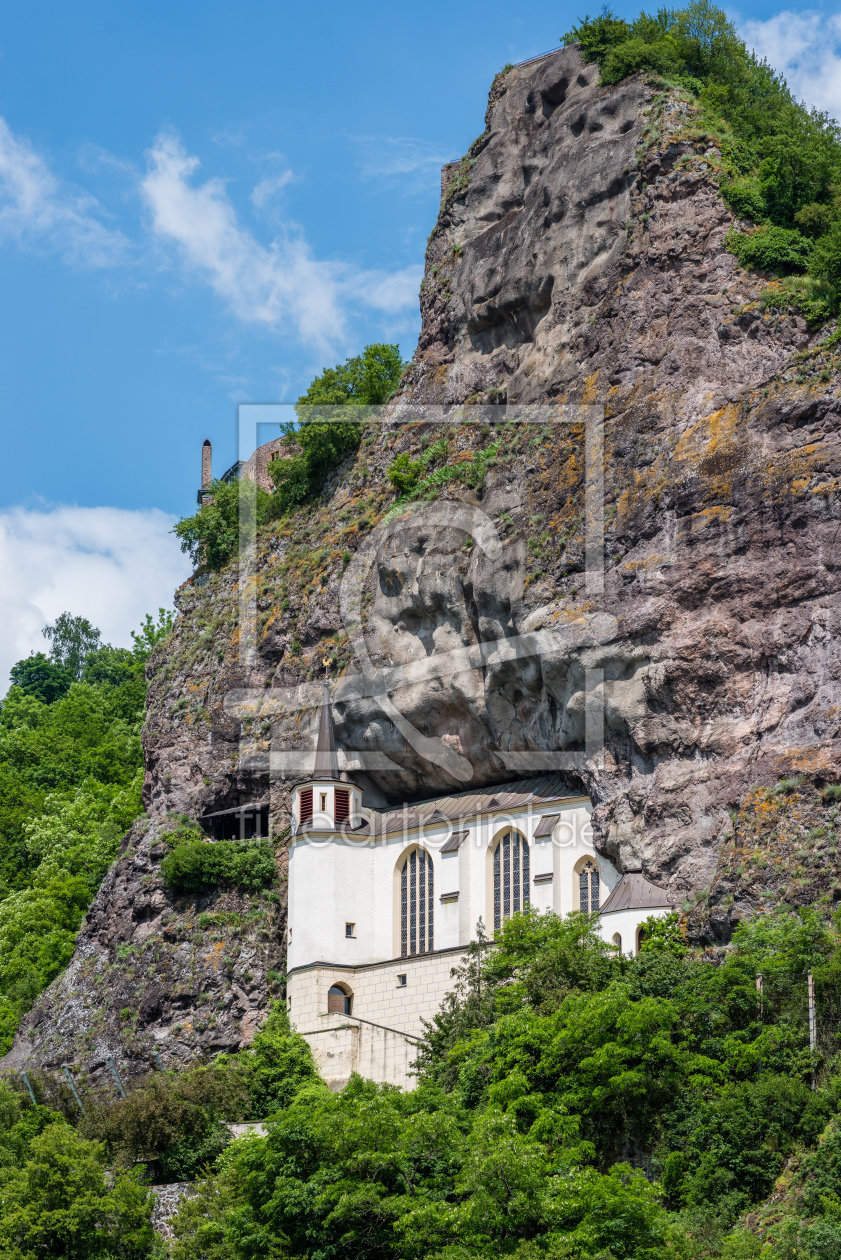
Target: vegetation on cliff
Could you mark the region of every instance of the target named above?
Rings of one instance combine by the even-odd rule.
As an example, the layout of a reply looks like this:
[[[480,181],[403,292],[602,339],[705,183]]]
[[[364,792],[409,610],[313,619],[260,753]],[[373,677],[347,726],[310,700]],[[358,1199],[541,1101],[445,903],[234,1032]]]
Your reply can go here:
[[[419,1088],[410,1094],[354,1078],[340,1095],[308,1079],[275,1114],[268,1136],[230,1145],[176,1220],[175,1259],[244,1260],[266,1255],[470,1259],[511,1255],[523,1260],[648,1260],[796,1256],[816,1260],[841,1248],[841,1142],[836,1124],[841,1082],[833,1046],[813,1057],[800,991],[811,968],[819,991],[837,993],[841,982],[838,929],[807,910],[770,915],[738,930],[732,947],[712,959],[689,951],[674,917],[652,929],[638,958],[618,957],[586,915],[516,914],[506,923],[496,950],[480,938],[457,973],[454,992],[429,1029],[419,1058]],[[757,1207],[796,1168],[785,1211]]]
[[[0,1054],[8,1050],[21,1015],[30,1009],[39,993],[68,964],[83,917],[118,848],[120,839],[142,809],[140,794],[144,774],[140,738],[146,691],[143,667],[151,649],[170,631],[173,616],[161,610],[156,623],[148,616],[130,651],[101,644],[99,632],[86,619],[65,614],[44,631],[51,644],[50,655],[34,654],[12,667],[13,684],[0,707]]]
[[[276,488],[271,494],[259,486],[244,486],[239,482],[213,481],[207,492],[210,501],[192,516],[181,519],[173,530],[194,564],[212,570],[222,569],[237,553],[241,530],[253,516],[256,528],[278,519],[313,500],[320,493],[330,472],[359,445],[364,413],[358,413],[352,421],[341,421],[340,406],[373,407],[385,403],[397,390],[404,367],[397,345],[382,344],[367,345],[361,354],[323,372],[313,380],[296,405],[297,421],[284,426],[290,452],[272,461],[268,469]]]
[[[631,23],[615,17],[607,7],[598,18],[585,17],[563,37],[563,43],[579,42],[587,58],[600,64],[602,82],[609,85],[639,71],[650,71],[689,90],[699,105],[698,123],[718,142],[725,174],[722,191],[738,215],[757,224],[754,231],[731,233],[728,245],[744,264],[785,275],[807,273],[811,281],[799,295],[806,314],[822,320],[838,312],[841,292],[841,134],[837,121],[826,113],[796,102],[782,76],[748,50],[724,12],[705,0],[696,0],[681,10],[659,10],[655,16],[643,12]]]
[[[169,1250],[151,1228],[153,1197],[143,1182],[188,1180],[210,1170],[232,1138],[226,1123],[266,1114],[288,1105],[301,1088],[317,1080],[308,1045],[290,1034],[285,1013],[278,1008],[269,1017],[250,1049],[234,1056],[221,1056],[211,1065],[180,1073],[157,1073],[137,1083],[125,1100],[102,1100],[83,1090],[84,1116],[66,1087],[32,1072],[34,1103],[19,1076],[0,1083],[0,1256],[7,1260],[137,1260],[152,1256],[162,1260]]]

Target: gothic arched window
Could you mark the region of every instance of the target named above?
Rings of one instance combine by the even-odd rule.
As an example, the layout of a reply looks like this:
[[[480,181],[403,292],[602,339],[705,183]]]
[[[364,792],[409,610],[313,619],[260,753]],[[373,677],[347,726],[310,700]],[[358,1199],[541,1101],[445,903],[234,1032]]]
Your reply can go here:
[[[515,912],[526,908],[529,904],[529,849],[526,839],[519,833],[513,830],[503,835],[496,846],[493,859],[494,883],[494,931],[500,930],[505,919]]]
[[[579,872],[579,901],[581,911],[585,913],[595,913],[599,912],[600,898],[599,869],[593,861],[588,861]]]
[[[434,883],[432,857],[422,849],[414,849],[404,861],[401,872],[401,957],[431,952],[433,947],[434,909]]]

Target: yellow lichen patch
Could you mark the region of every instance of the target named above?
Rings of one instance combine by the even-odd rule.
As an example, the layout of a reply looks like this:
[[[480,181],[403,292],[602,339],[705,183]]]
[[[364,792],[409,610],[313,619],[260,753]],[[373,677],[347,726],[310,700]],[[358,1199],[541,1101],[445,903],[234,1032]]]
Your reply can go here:
[[[817,443],[809,443],[794,451],[784,453],[774,461],[770,461],[761,469],[766,491],[770,498],[778,498],[786,494],[806,492],[814,474],[813,464],[823,456],[823,448]]]
[[[779,764],[790,771],[814,774],[831,770],[832,766],[829,754],[822,745],[811,745],[787,750],[779,757]]]
[[[830,494],[838,492],[841,488],[841,478],[834,478],[829,481],[822,483],[811,488],[811,493],[816,494]]]
[[[660,567],[668,562],[665,558],[656,553],[651,556],[641,560],[624,562],[621,567],[625,570],[630,571],[648,571],[652,569]]]
[[[733,511],[732,507],[723,505],[717,505],[700,510],[693,519],[702,527],[707,525],[713,521],[727,522],[731,517]]]
[[[581,400],[583,405],[595,404],[598,400],[598,377],[599,373],[597,368],[597,371],[585,379],[585,386]]]
[[[734,451],[738,445],[737,435],[744,426],[739,408],[731,404],[700,419],[681,436],[673,452],[673,459],[680,461],[689,461],[698,462]]]

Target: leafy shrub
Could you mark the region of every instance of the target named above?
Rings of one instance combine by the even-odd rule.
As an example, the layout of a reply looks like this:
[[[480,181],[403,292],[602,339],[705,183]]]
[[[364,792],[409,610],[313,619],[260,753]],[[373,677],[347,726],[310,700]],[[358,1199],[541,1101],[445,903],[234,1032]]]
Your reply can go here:
[[[273,848],[269,841],[231,841],[199,842],[187,840],[171,851],[161,864],[161,872],[168,885],[176,891],[197,893],[220,884],[228,884],[248,892],[254,892],[271,885],[277,877]]]
[[[667,953],[680,958],[685,958],[689,952],[686,940],[680,928],[680,916],[676,911],[664,916],[652,916],[646,919],[642,928],[640,953]]]
[[[753,176],[742,176],[733,179],[722,184],[722,192],[736,213],[740,218],[752,220],[757,223],[761,222],[767,218],[768,210],[759,180]]]
[[[168,1181],[189,1180],[214,1161],[230,1141],[230,1133],[223,1122],[243,1119],[249,1112],[248,1087],[241,1074],[227,1067],[214,1064],[179,1074],[155,1074],[140,1080],[125,1099],[110,1105],[89,1105],[81,1128],[86,1136],[102,1142],[110,1160],[122,1167],[130,1167],[140,1160],[151,1164],[151,1175]]]
[[[762,309],[786,309],[793,306],[798,307],[810,324],[818,324],[833,316],[841,307],[841,286],[837,286],[808,275],[794,275],[783,278],[780,282],[769,285],[760,295],[759,301]]]
[[[678,74],[682,68],[682,63],[677,49],[664,39],[650,42],[638,36],[631,36],[609,50],[603,63],[602,74],[602,82],[606,84],[617,83],[624,78],[641,70],[649,70],[667,76]]]
[[[404,367],[398,346],[380,343],[367,346],[362,353],[331,369],[325,369],[312,383],[296,404],[298,427],[288,424],[285,430],[296,451],[290,458],[274,460],[269,464],[269,473],[275,485],[276,512],[280,514],[293,509],[316,496],[321,490],[328,474],[345,456],[357,447],[360,439],[360,423],[367,417],[363,412],[350,421],[342,420],[342,409],[350,404],[361,408],[377,406],[386,402],[397,390]]]
[[[415,488],[419,479],[424,466],[419,460],[412,460],[408,453],[402,453],[393,460],[387,471],[388,479],[401,496],[406,494]]]
[[[810,274],[816,277],[837,285],[841,284],[841,221],[836,221],[831,230],[815,242],[809,268]]]
[[[742,264],[783,275],[805,270],[809,263],[813,247],[812,243],[797,230],[790,230],[772,225],[765,225],[748,234],[732,231],[728,235],[726,241],[727,248],[737,257]]]
[[[200,825],[187,815],[181,814],[169,814],[165,821],[166,829],[160,832],[160,838],[171,850],[187,843],[204,843],[205,837]]]
[[[255,1037],[248,1052],[239,1056],[235,1063],[247,1086],[251,1105],[251,1116],[256,1119],[263,1119],[289,1106],[300,1088],[320,1084],[320,1079],[309,1045],[304,1039],[292,1033],[286,1012],[282,1003],[274,1003],[269,1016]]]
[[[276,506],[271,495],[252,482],[214,480],[207,491],[211,501],[192,516],[181,519],[173,530],[182,548],[196,567],[203,566],[212,570],[222,569],[238,552],[241,528],[250,529],[251,517],[255,527],[263,524],[272,519]]]
[[[48,1256],[53,1260],[137,1260],[150,1254],[153,1243],[150,1192],[139,1185],[135,1174],[119,1173],[108,1185],[103,1166],[103,1149],[99,1143],[86,1141],[66,1124],[52,1123],[28,1143],[27,1156],[21,1167],[4,1168],[2,1211],[0,1215],[0,1252],[12,1260],[33,1260]]]
[[[154,1074],[138,1081],[126,1098],[106,1106],[89,1103],[81,1128],[85,1136],[102,1142],[109,1161],[128,1169],[138,1161],[147,1163],[147,1177],[157,1181],[192,1180],[215,1164],[232,1139],[227,1123],[251,1119],[263,1119],[279,1109],[289,1106],[302,1086],[319,1085],[319,1077],[307,1042],[290,1031],[288,1019],[280,1004],[275,1004],[249,1049],[236,1055],[220,1056],[215,1063],[178,1073]],[[0,1117],[3,1110],[3,1098],[0,1094]]]
[[[707,0],[694,0],[682,10],[661,9],[655,17],[643,12],[631,23],[616,19],[607,7],[597,18],[585,17],[562,38],[565,43],[580,42],[586,57],[600,64],[602,83],[612,83],[639,71],[653,71],[685,86],[697,99],[702,123],[712,129],[730,175],[721,188],[737,215],[765,225],[762,235],[730,233],[727,246],[745,263],[784,275],[809,269],[811,275],[837,285],[841,280],[841,226],[841,135],[837,122],[817,109],[808,110],[793,98],[783,78],[746,48],[726,14]],[[838,312],[838,297],[825,291],[819,295],[805,295],[800,305],[809,320],[814,323]]]
[[[798,229],[808,236],[815,238],[820,237],[831,229],[837,213],[835,206],[818,203],[811,203],[800,209],[794,216],[794,222]]]

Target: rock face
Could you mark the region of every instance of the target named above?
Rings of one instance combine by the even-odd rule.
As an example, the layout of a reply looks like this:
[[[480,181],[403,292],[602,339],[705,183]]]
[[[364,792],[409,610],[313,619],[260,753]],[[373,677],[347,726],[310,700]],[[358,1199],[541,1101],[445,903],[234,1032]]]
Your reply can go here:
[[[168,849],[164,837],[172,824],[140,820],[123,841],[122,854],[108,874],[80,932],[72,960],[24,1020],[12,1049],[1,1062],[5,1071],[34,1066],[53,1074],[69,1063],[78,1085],[116,1093],[107,1059],[112,1056],[124,1081],[161,1069],[182,1066],[222,1051],[233,1051],[250,1044],[274,997],[281,995],[285,959],[277,893],[248,895],[222,890],[199,897],[173,897],[160,877],[160,864]]]
[[[492,90],[485,134],[446,186],[422,292],[424,329],[409,383],[413,398],[436,404],[475,401],[604,403],[606,423],[607,572],[598,610],[614,617],[617,631],[603,652],[608,743],[603,767],[584,775],[594,801],[599,844],[626,869],[639,868],[679,893],[710,883],[728,805],[737,805],[748,786],[796,769],[831,776],[841,763],[839,540],[841,454],[837,360],[794,312],[765,309],[755,301],[769,279],[745,273],[723,246],[734,220],[718,191],[720,154],[712,141],[694,128],[691,104],[636,77],[614,88],[598,88],[596,71],[570,49],[508,74]]]
[[[691,102],[640,75],[607,89],[574,47],[496,77],[482,135],[465,159],[444,168],[440,216],[428,245],[419,348],[385,426],[370,430],[311,510],[262,531],[246,575],[233,566],[184,585],[174,635],[151,664],[145,799],[154,836],[170,811],[199,815],[268,797],[276,836],[288,825],[288,790],[312,745],[324,660],[332,662],[337,733],[345,769],[361,772],[370,804],[502,781],[557,766],[592,797],[597,846],[621,866],[685,896],[712,884],[730,817],[752,785],[799,773],[829,779],[841,764],[841,453],[837,364],[828,330],[810,335],[798,313],[757,300],[769,278],[743,272],[724,244],[734,220],[720,193],[720,152],[697,125]],[[54,1058],[41,1024],[58,1030],[71,993],[92,992],[85,968],[104,968],[137,939],[156,878],[150,840],[136,841],[102,888],[69,971],[41,1001],[32,1043]],[[579,406],[604,409],[604,573],[597,582],[585,574],[585,428]],[[443,432],[436,503],[386,520],[396,494],[385,473],[397,454],[429,457]],[[238,1038],[269,991],[201,981],[182,1009],[192,1013],[204,988],[222,1037]],[[138,1010],[146,1028],[171,1026],[178,975],[154,965],[118,1001]],[[268,942],[243,929],[262,976],[282,947],[282,905]],[[545,425],[499,428],[527,404],[541,405]],[[604,743],[587,747],[588,713],[604,725]],[[83,1032],[93,1019],[76,997],[72,1016]],[[717,940],[730,930],[726,904],[714,923]],[[467,403],[497,406],[494,413],[455,411]],[[434,405],[445,428],[422,424]]]

